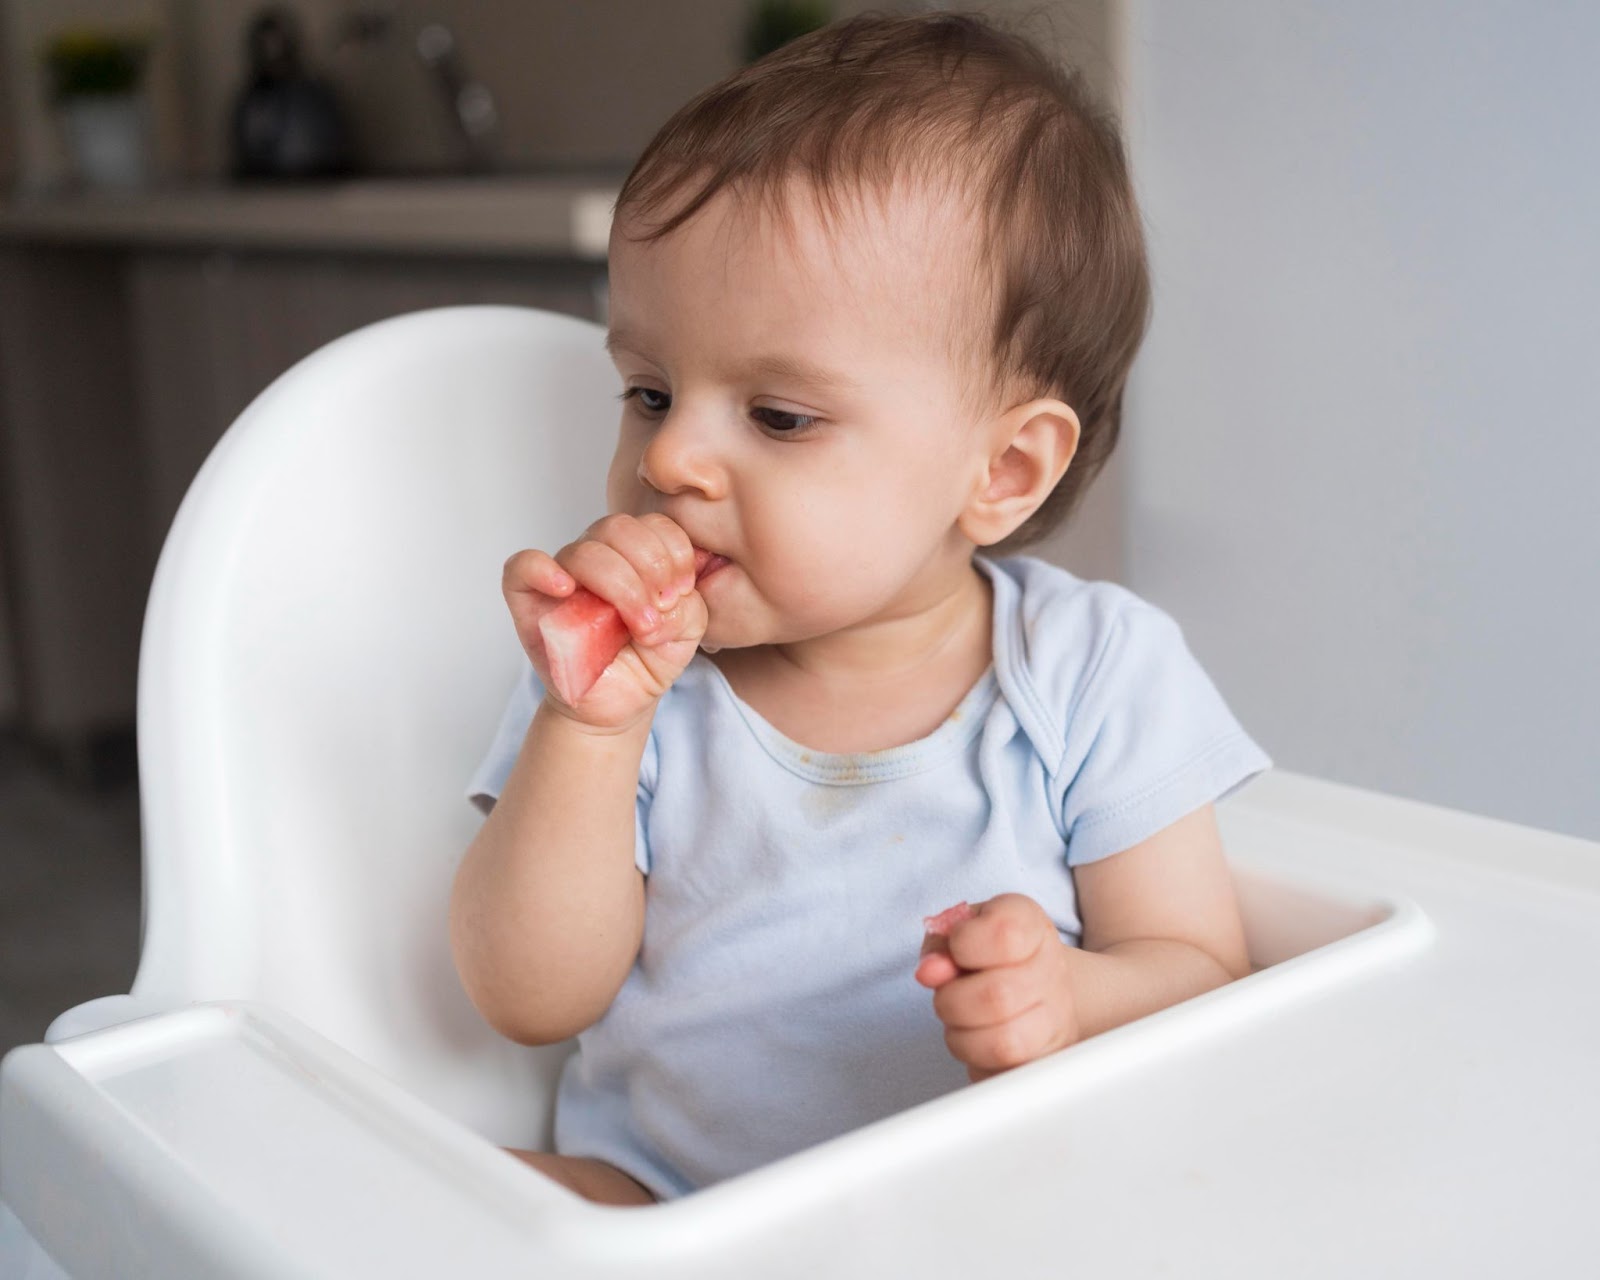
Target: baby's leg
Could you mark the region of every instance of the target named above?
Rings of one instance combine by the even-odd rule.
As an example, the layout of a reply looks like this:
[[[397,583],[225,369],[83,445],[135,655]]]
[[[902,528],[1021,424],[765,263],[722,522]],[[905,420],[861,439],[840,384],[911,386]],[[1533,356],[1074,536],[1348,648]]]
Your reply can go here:
[[[566,1156],[514,1148],[502,1148],[560,1184],[597,1203],[615,1205],[646,1205],[655,1203],[655,1197],[637,1181],[609,1163],[592,1158]]]

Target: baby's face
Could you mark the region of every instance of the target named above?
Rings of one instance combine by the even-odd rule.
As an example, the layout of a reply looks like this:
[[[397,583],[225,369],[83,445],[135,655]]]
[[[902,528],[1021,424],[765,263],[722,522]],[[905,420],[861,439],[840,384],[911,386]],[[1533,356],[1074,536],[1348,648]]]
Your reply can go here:
[[[949,318],[966,292],[955,284],[973,256],[965,235],[931,197],[900,195],[885,212],[873,203],[848,214],[832,239],[806,194],[792,200],[794,239],[767,218],[738,217],[726,190],[689,222],[656,244],[640,245],[613,231],[610,258],[610,347],[625,389],[620,436],[608,483],[609,509],[636,514],[663,512],[682,526],[693,542],[733,561],[703,584],[711,618],[706,648],[801,641],[924,606],[969,566],[972,547],[954,523],[983,478],[989,432],[961,406],[970,396],[948,335]]]

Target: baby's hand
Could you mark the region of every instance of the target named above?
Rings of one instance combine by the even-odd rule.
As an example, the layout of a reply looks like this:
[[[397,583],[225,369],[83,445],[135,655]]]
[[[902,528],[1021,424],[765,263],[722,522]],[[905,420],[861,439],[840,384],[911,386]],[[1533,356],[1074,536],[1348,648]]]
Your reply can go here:
[[[552,556],[537,550],[520,551],[506,562],[502,588],[521,642],[546,690],[546,700],[568,717],[598,728],[623,728],[653,710],[654,704],[690,662],[708,623],[707,608],[695,585],[695,550],[681,527],[662,514],[610,515],[591,525],[584,535]],[[614,607],[626,632],[621,649],[592,685],[568,704],[553,679],[540,622],[582,587]]]
[[[968,918],[956,920],[943,935],[928,933],[915,975],[918,982],[934,990],[933,1009],[945,1026],[945,1041],[952,1055],[967,1066],[970,1080],[977,1081],[1066,1047],[1080,1038],[1069,972],[1070,949],[1060,938],[1051,919],[1034,899],[1007,893],[976,905]]]

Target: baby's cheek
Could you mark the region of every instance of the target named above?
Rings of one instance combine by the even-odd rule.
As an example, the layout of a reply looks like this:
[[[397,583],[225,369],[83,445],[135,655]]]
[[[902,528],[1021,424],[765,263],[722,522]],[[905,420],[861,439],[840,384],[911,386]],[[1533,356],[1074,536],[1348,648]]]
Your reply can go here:
[[[606,505],[608,513],[640,515],[645,512],[644,487],[638,477],[639,454],[637,449],[631,447],[625,436],[618,447],[608,471],[606,485]]]

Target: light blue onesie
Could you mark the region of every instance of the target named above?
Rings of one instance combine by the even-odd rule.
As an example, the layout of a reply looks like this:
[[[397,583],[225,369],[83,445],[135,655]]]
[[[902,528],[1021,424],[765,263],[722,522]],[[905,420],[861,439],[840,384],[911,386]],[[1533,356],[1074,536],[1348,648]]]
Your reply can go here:
[[[636,861],[648,878],[642,951],[611,1009],[580,1037],[558,1088],[556,1149],[611,1161],[664,1199],[689,1192],[965,1085],[965,1068],[948,1054],[929,992],[914,981],[925,914],[1012,891],[1041,902],[1069,944],[1082,937],[1070,868],[1128,849],[1270,766],[1271,761],[1239,725],[1165,613],[1112,582],[1087,582],[1031,556],[975,560],[994,586],[993,664],[939,728],[914,743],[866,754],[829,754],[790,741],[736,696],[718,669],[700,653],[659,703],[638,776]],[[529,667],[468,793],[486,811],[504,784],[542,692]]]

